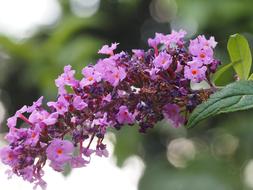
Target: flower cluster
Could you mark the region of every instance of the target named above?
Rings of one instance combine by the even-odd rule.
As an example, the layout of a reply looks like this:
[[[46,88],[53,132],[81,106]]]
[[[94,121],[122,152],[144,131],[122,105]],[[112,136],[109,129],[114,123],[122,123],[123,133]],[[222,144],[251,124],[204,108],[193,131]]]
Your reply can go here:
[[[3,163],[8,165],[12,168],[11,172],[34,184],[45,188],[46,183],[43,179],[43,167],[48,159],[52,168],[57,171],[63,171],[65,166],[69,164],[72,168],[83,167],[89,163],[91,155],[108,156],[106,145],[102,142],[108,128],[120,129],[123,125],[139,125],[139,132],[145,132],[148,128],[152,128],[157,122],[165,118],[169,121],[172,126],[177,127],[187,122],[187,117],[198,104],[207,99],[212,92],[213,88],[196,90],[191,89],[191,83],[206,81],[211,87],[210,76],[216,69],[220,62],[213,57],[213,50],[216,45],[214,38],[207,39],[203,36],[198,36],[195,40],[190,40],[189,45],[184,41],[185,31],[179,30],[167,35],[156,33],[155,37],[148,39],[150,49],[146,51],[138,49],[134,49],[131,54],[125,52],[115,53],[118,43],[103,46],[97,53],[104,54],[106,58],[99,59],[95,65],[89,65],[82,69],[83,78],[79,80],[75,78],[75,72],[70,65],[64,66],[64,72],[55,81],[58,91],[57,100],[47,103],[47,108],[42,106],[43,96],[30,106],[25,106],[16,112],[14,116],[8,119],[7,123],[9,131],[5,138],[9,142],[9,146],[1,148],[0,157]],[[22,120],[24,127],[17,127],[17,120]],[[96,138],[96,144],[92,143]]]

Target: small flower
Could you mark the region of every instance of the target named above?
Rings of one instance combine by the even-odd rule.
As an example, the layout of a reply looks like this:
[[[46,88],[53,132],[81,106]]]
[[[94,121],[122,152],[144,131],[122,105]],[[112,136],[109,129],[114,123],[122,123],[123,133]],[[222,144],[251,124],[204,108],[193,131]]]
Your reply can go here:
[[[213,60],[213,51],[210,47],[204,46],[201,50],[197,52],[196,58],[193,59],[199,61],[206,65],[210,64]]]
[[[25,144],[28,145],[34,146],[38,143],[40,136],[41,129],[38,125],[33,129],[28,129],[27,134],[28,134],[27,136],[27,140],[26,138]]]
[[[48,102],[47,104],[48,106],[53,108],[56,109],[56,110],[59,115],[63,115],[68,111],[69,103],[63,95],[60,95],[58,98],[57,102]]]
[[[206,70],[207,70],[206,66],[199,67],[199,64],[193,61],[194,62],[191,62],[190,66],[186,65],[184,69],[184,77],[187,79],[191,80],[193,82],[197,82],[197,83],[202,81],[202,80],[206,79]]]
[[[112,86],[117,86],[121,80],[122,81],[126,76],[126,73],[124,69],[121,67],[117,67],[119,68],[114,68],[108,76],[107,74],[106,80],[111,83]]]
[[[217,44],[217,43],[214,38],[213,36],[209,38],[209,40],[206,39],[204,35],[199,35],[198,37],[199,43],[203,45],[204,46],[210,47],[211,48],[215,48]]]
[[[54,139],[48,147],[46,151],[47,156],[49,160],[53,162],[54,164],[58,165],[62,165],[71,160],[71,156],[74,150],[74,146],[73,145],[70,141],[57,139]]]
[[[74,168],[78,168],[86,166],[86,165],[90,162],[86,160],[80,156],[75,157],[71,158],[70,163],[71,167]]]
[[[119,110],[116,116],[117,121],[121,124],[130,124],[134,123],[134,115],[131,113],[129,111],[127,107],[128,106],[121,106],[119,109]]]
[[[75,96],[73,100],[73,104],[74,108],[78,110],[82,110],[89,105],[86,104],[88,103],[85,103],[83,99],[79,96]]]
[[[56,86],[59,88],[59,94],[66,93],[65,89],[64,91],[64,86],[67,85],[67,86],[76,87],[78,83],[76,79],[74,77],[75,72],[70,65],[68,65],[64,67],[64,73],[59,76],[55,81]]]
[[[27,110],[28,113],[30,113],[37,109],[41,107],[43,99],[43,96],[41,96],[37,101],[33,102],[33,105],[28,107]]]
[[[58,113],[51,113],[51,114],[45,110],[39,110],[41,111],[34,110],[29,117],[29,121],[33,124],[35,125],[38,124],[40,126],[48,125],[52,125],[56,123],[58,117]]]
[[[161,52],[153,61],[154,66],[157,68],[163,68],[164,70],[168,69],[172,62],[172,58],[169,54],[165,52]]]
[[[9,147],[5,147],[1,149],[0,150],[0,158],[3,163],[11,166],[15,165],[17,161],[17,153],[12,149],[10,148],[12,147],[7,146]]]
[[[149,38],[148,40],[148,44],[149,46],[154,48],[155,49],[156,49],[160,42],[160,39],[155,37],[156,38],[151,39],[153,38]]]
[[[80,81],[80,85],[82,88],[86,86],[91,85],[96,82],[100,82],[101,80],[101,74],[92,67],[85,67],[82,71],[83,76],[84,74],[84,78]]]
[[[145,53],[144,50],[137,49],[133,49],[132,51],[136,57],[140,59],[144,57]]]
[[[21,115],[23,113],[27,111],[27,106],[23,106],[22,108],[17,111],[16,111],[15,115],[9,118],[8,118],[7,122],[7,126],[10,128],[15,127],[17,122],[17,117],[18,119]]]
[[[112,55],[110,56],[114,55],[114,52],[113,52],[117,47],[119,44],[120,43],[112,43],[110,47],[108,45],[104,45],[98,52],[100,54],[101,54]]]

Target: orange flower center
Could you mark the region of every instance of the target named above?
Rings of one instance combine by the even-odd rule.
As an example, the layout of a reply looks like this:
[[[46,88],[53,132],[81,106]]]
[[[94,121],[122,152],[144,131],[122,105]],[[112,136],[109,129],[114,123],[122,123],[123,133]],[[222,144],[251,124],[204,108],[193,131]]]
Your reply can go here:
[[[119,79],[117,78],[119,78],[119,74],[117,74],[119,73],[115,74],[115,78]]]
[[[64,152],[63,151],[62,149],[57,149],[57,151],[56,151],[58,155],[60,155]]]
[[[191,71],[193,75],[196,75],[197,74],[197,70],[195,69],[194,69]]]
[[[93,77],[89,76],[91,77],[88,77],[88,80],[91,81],[93,80]]]
[[[8,160],[12,160],[13,158],[14,157],[10,154],[8,154]]]
[[[200,58],[202,58],[202,59],[206,57],[207,56],[203,53],[200,53]]]
[[[31,136],[31,138],[35,138],[36,137],[36,133],[33,132]]]

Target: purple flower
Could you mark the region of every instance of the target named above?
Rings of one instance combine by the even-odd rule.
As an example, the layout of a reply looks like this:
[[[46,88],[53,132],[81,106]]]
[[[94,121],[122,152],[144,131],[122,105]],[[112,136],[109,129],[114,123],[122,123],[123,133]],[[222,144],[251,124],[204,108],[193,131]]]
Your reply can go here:
[[[10,128],[15,127],[17,122],[17,118],[19,118],[21,114],[27,111],[27,106],[23,106],[22,108],[17,111],[16,112],[14,116],[10,117],[7,121],[7,126]]]
[[[36,146],[37,142],[38,143],[40,136],[41,129],[37,124],[34,129],[28,129],[27,134],[27,138],[25,142],[26,145]]]
[[[156,33],[155,40],[156,38],[156,41],[167,46],[167,47],[172,48],[177,47],[179,45],[183,45],[184,42],[183,39],[185,37],[186,33],[184,30],[179,30],[178,32],[173,30],[172,30],[171,34],[165,35],[160,33]]]
[[[88,103],[85,103],[83,99],[79,96],[75,96],[73,100],[73,104],[74,108],[78,110],[82,110],[89,105],[86,104]]]
[[[208,40],[203,36],[199,36],[195,39],[190,41],[189,50],[190,53],[196,57],[192,59],[197,59],[197,60],[202,62],[202,63],[207,65],[211,63],[213,60],[213,48],[216,46],[217,42],[216,43],[213,37],[212,37]]]
[[[181,45],[185,42],[183,42],[183,38],[185,37],[186,33],[187,32],[181,29],[178,31],[176,31],[172,30],[171,34],[167,35],[167,40],[164,41],[165,44],[170,47],[174,47],[176,45]]]
[[[117,86],[121,80],[122,81],[126,76],[126,73],[124,69],[121,67],[117,67],[119,68],[115,68],[111,70],[110,75],[109,72],[105,79],[106,80],[110,83],[111,83],[112,86]]]
[[[10,148],[12,147],[7,146],[9,147],[5,147],[1,149],[0,150],[0,158],[3,163],[8,165],[13,166],[16,164],[17,160],[16,157],[17,159],[17,153],[12,149]]]
[[[174,104],[168,104],[164,106],[163,113],[164,117],[172,124],[172,126],[176,128],[180,126],[184,123],[184,119],[180,114],[180,109],[178,105]]]
[[[149,38],[148,40],[148,44],[149,46],[155,48],[153,49],[157,49],[157,47],[160,43],[160,39],[155,37],[156,38],[151,39],[153,38]]]
[[[86,160],[80,156],[76,156],[78,157],[74,157],[70,160],[70,164],[72,168],[78,168],[86,166],[86,165],[90,162]]]
[[[48,102],[47,104],[48,106],[53,108],[56,109],[56,110],[59,115],[63,115],[68,111],[69,103],[63,95],[60,95],[58,98],[57,102]]]
[[[112,55],[110,56],[114,55],[114,52],[113,52],[117,47],[119,44],[120,43],[112,43],[110,47],[108,45],[104,45],[98,52],[100,54],[101,54]]]
[[[37,124],[41,126],[48,125],[52,125],[56,123],[57,122],[58,114],[59,113],[53,113],[51,114],[45,110],[39,110],[41,111],[34,110],[29,117],[29,121],[34,124]]]
[[[64,72],[55,81],[58,88],[57,101],[47,103],[49,109],[42,106],[42,96],[29,107],[25,106],[16,112],[14,116],[8,119],[9,133],[4,137],[11,145],[0,150],[0,157],[2,162],[10,166],[13,173],[38,186],[45,187],[46,183],[42,180],[43,174],[42,168],[49,159],[50,165],[55,171],[63,171],[67,163],[73,168],[82,167],[89,163],[91,155],[108,156],[108,152],[103,141],[107,131],[111,128],[120,129],[123,125],[138,123],[141,132],[145,132],[149,128],[154,127],[156,123],[165,118],[171,123],[173,127],[178,127],[184,123],[185,119],[182,115],[188,116],[201,101],[202,91],[208,96],[213,92],[209,90],[197,91],[191,90],[191,82],[200,82],[209,78],[211,74],[215,72],[220,62],[214,58],[214,48],[217,44],[213,37],[207,39],[203,36],[199,36],[190,42],[189,48],[184,41],[185,31],[179,30],[167,35],[156,33],[154,38],[147,41],[151,47],[148,51],[137,49],[132,50],[133,54],[124,52],[113,54],[118,44],[114,42],[111,46],[105,45],[100,49],[98,53],[110,55],[106,58],[98,60],[96,64],[85,67],[82,71],[83,77],[80,81],[74,78],[75,72],[70,65],[64,66]],[[24,128],[16,126],[18,118],[26,124]],[[68,138],[72,140],[63,140]]]
[[[112,86],[117,86],[119,82],[123,80],[126,76],[126,72],[124,68],[120,66],[117,66],[116,62],[113,57],[109,57],[111,58],[106,58],[102,60],[99,60],[95,67],[95,69],[101,73],[102,79],[109,82]]]
[[[59,76],[55,81],[56,86],[60,89],[58,90],[59,94],[65,94],[66,92],[64,88],[65,85],[73,87],[76,87],[78,84],[77,80],[74,77],[75,71],[70,69],[73,68],[69,65],[68,65],[64,67],[64,73]]]
[[[145,53],[144,50],[137,49],[133,49],[132,51],[136,57],[140,59],[144,57]]]
[[[202,81],[202,80],[206,79],[206,73],[207,67],[205,66],[199,66],[199,64],[193,61],[192,61],[190,65],[186,65],[184,69],[184,77],[187,79],[191,80],[193,82],[197,82],[197,83]]]
[[[5,137],[6,140],[10,143],[15,143],[20,139],[26,138],[27,134],[27,129],[23,128],[17,129],[19,128],[11,127],[8,134]]]
[[[31,183],[35,181],[34,174],[34,166],[32,165],[30,166],[28,166],[21,170],[20,171],[21,174],[23,179],[26,181],[29,181]]]
[[[202,46],[206,46],[211,48],[215,48],[217,44],[217,43],[214,38],[213,36],[209,38],[209,40],[206,39],[204,35],[199,35],[197,38],[200,44],[202,44]]]
[[[134,119],[135,119],[133,114],[129,112],[128,108],[126,107],[128,106],[120,106],[119,110],[116,116],[117,121],[121,124],[132,124],[134,123]]]
[[[28,113],[30,113],[37,109],[41,107],[43,99],[43,96],[41,96],[37,101],[33,102],[33,105],[28,107],[27,110]]]
[[[82,88],[86,86],[91,85],[96,82],[100,82],[101,80],[101,74],[92,67],[90,65],[89,67],[85,67],[82,71],[82,73],[84,76],[84,78],[80,81],[80,85]]]
[[[60,166],[71,160],[72,154],[74,150],[74,146],[73,145],[70,141],[57,139],[54,139],[48,147],[46,151],[47,156],[50,161],[56,166]]]
[[[172,62],[172,58],[169,54],[165,52],[161,52],[153,61],[154,66],[157,68],[163,68],[164,70],[168,69]]]

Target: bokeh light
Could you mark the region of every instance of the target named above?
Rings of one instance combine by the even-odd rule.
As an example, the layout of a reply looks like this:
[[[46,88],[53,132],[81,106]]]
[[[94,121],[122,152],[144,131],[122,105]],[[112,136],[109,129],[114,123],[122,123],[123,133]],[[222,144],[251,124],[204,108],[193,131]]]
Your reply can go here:
[[[38,26],[46,26],[55,23],[57,19],[59,19],[61,13],[61,9],[59,4],[57,0],[26,0],[22,1],[18,0],[0,0],[0,32],[8,36],[13,37],[17,39],[20,39],[28,37],[35,32],[38,28]]]

